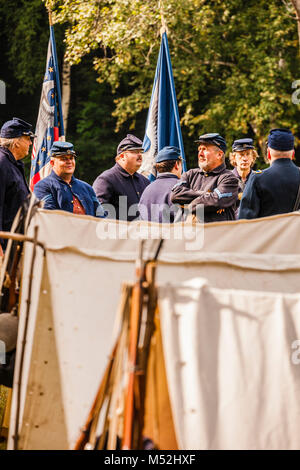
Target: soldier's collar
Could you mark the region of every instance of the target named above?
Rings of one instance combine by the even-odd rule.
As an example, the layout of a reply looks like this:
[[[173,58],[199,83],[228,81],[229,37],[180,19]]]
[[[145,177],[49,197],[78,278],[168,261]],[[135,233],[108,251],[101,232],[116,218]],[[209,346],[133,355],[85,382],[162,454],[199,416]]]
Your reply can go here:
[[[74,180],[75,179],[73,175],[72,175],[70,183],[68,183],[61,178],[61,177],[56,174],[54,170],[53,169],[51,173],[52,177],[53,177],[59,181],[67,185],[73,184]]]
[[[238,172],[237,168],[235,167],[232,171],[235,176],[240,179],[241,179],[241,177]],[[250,176],[253,172],[253,171],[251,168],[250,171],[247,176],[246,181],[248,180]]]
[[[11,162],[12,163],[17,166],[20,165],[20,166],[24,166],[24,163],[20,160],[16,160],[14,156],[11,151],[7,148],[5,147],[1,147],[1,148],[4,152],[6,156]]]
[[[206,171],[205,171],[200,168],[200,172],[204,174],[218,174],[224,171],[225,168],[226,170],[226,166],[225,163],[222,163],[222,164],[212,170]]]
[[[170,172],[165,172],[161,173],[157,173],[156,179],[157,178],[163,178],[174,177],[178,179],[179,179],[174,173]]]
[[[122,166],[117,163],[119,162],[116,162],[115,166],[122,175],[126,177],[137,177],[137,173],[136,172],[132,175],[127,172]]]

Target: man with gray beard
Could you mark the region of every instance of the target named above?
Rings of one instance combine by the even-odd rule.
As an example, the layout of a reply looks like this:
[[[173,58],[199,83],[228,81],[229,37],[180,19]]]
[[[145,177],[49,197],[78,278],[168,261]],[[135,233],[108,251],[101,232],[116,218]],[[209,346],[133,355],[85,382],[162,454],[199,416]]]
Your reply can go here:
[[[235,207],[238,196],[238,180],[230,170],[226,169],[225,163],[226,141],[222,136],[216,133],[201,135],[197,141],[198,145],[198,162],[199,168],[192,169],[183,174],[180,181],[173,187],[171,195],[171,200],[173,204],[187,205],[192,216],[191,220],[205,223],[222,221],[235,220]],[[200,207],[204,208],[204,220],[199,219]]]

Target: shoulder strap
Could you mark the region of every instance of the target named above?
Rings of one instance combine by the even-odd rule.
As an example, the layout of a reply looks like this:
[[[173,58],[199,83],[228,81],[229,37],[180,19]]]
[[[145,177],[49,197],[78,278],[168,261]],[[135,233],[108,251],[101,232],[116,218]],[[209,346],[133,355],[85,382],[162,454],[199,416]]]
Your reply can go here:
[[[295,211],[299,210],[300,200],[300,184],[299,184],[297,196],[294,206],[293,211]],[[300,172],[300,167],[299,170]]]

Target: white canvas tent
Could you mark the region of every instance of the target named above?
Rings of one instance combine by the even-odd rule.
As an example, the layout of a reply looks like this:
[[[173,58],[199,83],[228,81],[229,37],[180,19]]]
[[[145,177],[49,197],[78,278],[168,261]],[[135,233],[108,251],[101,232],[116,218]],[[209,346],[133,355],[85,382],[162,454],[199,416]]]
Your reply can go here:
[[[161,329],[168,386],[178,446],[182,449],[295,449],[300,447],[300,367],[297,363],[297,349],[293,349],[300,336],[300,213],[295,213],[258,220],[211,224],[204,228],[199,225],[165,226],[163,235],[166,239],[159,256],[157,275]],[[25,243],[18,343],[10,429],[9,448],[14,448],[13,438],[18,420],[19,441],[18,447],[22,449],[67,449],[73,447],[93,400],[113,344],[114,326],[122,282],[134,280],[139,236],[152,230],[158,238],[163,227],[156,224],[116,222],[69,214],[64,212],[39,210],[30,222],[27,235],[32,236],[38,226],[38,240],[44,244],[45,251],[38,247],[34,264],[30,306],[28,300],[33,244]],[[152,256],[158,241],[151,239],[145,243],[144,258]],[[22,343],[25,327],[27,331],[23,365],[20,372]]]

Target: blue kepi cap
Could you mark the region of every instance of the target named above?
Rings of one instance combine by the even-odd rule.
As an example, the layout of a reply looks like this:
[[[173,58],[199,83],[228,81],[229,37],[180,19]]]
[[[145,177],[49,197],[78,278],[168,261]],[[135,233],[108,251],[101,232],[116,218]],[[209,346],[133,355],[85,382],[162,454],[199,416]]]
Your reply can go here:
[[[194,142],[199,143],[206,143],[214,145],[218,147],[225,153],[227,148],[226,142],[225,140],[220,134],[216,133],[209,133],[201,135],[200,135],[197,141]]]
[[[178,147],[172,146],[166,146],[159,151],[155,159],[156,163],[158,163],[169,160],[178,160],[180,156],[180,150]]]
[[[0,137],[3,138],[11,139],[23,136],[23,135],[27,135],[32,138],[36,137],[32,131],[32,125],[23,120],[19,118],[14,117],[13,119],[4,123],[1,129],[0,133]]]
[[[120,143],[117,148],[117,155],[119,155],[123,152],[127,151],[128,150],[142,150],[143,152],[143,143],[140,139],[135,136],[131,134],[127,134],[127,135]]]
[[[242,139],[238,139],[234,141],[232,147],[232,151],[235,152],[243,151],[249,149],[253,149],[254,147],[252,138],[244,138]]]
[[[76,155],[74,149],[74,147],[72,143],[68,142],[55,141],[52,146],[50,151],[51,153],[51,157],[58,157],[64,155],[70,154],[71,155]]]
[[[285,128],[279,128],[277,129],[272,129],[269,134],[268,139],[268,147],[274,150],[283,151],[289,151],[294,149],[294,137],[292,133],[289,129]]]

